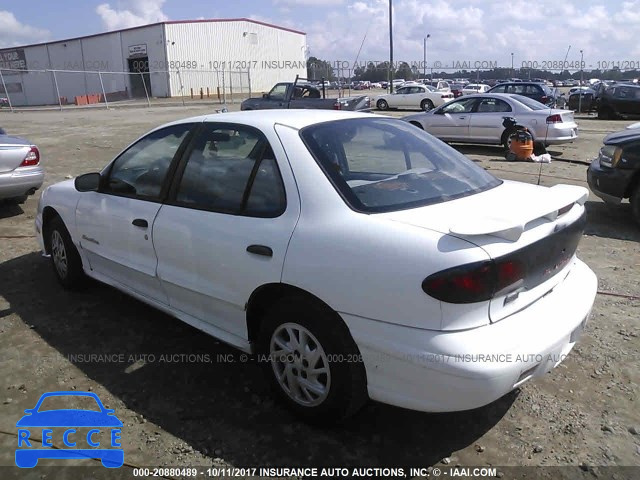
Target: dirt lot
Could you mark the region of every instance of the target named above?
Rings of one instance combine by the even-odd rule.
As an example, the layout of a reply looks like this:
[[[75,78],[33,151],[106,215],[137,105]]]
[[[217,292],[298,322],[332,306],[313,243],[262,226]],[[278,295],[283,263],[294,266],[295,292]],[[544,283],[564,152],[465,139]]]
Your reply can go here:
[[[345,426],[321,428],[300,423],[271,399],[257,365],[242,362],[236,350],[109,287],[93,284],[83,293],[67,293],[58,286],[48,262],[40,256],[32,231],[37,199],[33,196],[21,207],[0,206],[0,465],[14,465],[13,453],[17,444],[15,423],[27,408],[32,408],[43,392],[59,390],[93,390],[124,423],[122,438],[127,466],[116,473],[98,467],[92,478],[132,477],[131,466],[205,466],[209,465],[256,466],[495,466],[545,465],[640,466],[640,301],[599,293],[585,336],[564,363],[550,374],[483,408],[462,413],[426,414],[371,403]],[[206,112],[203,108],[168,107],[151,109],[91,110],[57,112],[0,113],[0,123],[7,131],[27,137],[40,146],[47,171],[46,185],[102,167],[126,145],[152,127],[167,121]],[[589,223],[578,253],[598,274],[600,291],[640,296],[640,229],[631,223],[629,204],[612,210],[592,195],[587,203]],[[568,183],[586,186],[586,166],[569,160],[589,161],[596,155],[604,135],[632,122],[580,118],[580,139],[573,144],[553,148],[554,162],[542,166],[541,185]],[[500,148],[467,146],[460,149],[499,177],[535,183],[538,179],[539,164],[505,162]],[[76,478],[66,468],[20,471],[14,467],[0,468],[0,478]],[[88,359],[81,354],[123,355],[123,361]],[[232,353],[235,363],[224,363],[216,359]],[[583,478],[593,478],[599,471],[594,469]]]

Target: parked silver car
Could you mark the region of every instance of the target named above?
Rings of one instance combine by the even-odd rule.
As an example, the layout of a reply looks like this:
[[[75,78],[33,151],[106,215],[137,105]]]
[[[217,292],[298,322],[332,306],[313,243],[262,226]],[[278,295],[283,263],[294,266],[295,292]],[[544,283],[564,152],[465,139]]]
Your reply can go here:
[[[444,141],[470,143],[501,144],[507,147],[509,135],[513,133],[502,125],[504,117],[514,117],[518,123],[528,128],[536,141],[540,141],[547,145],[571,142],[578,138],[578,127],[574,120],[573,112],[568,110],[553,109],[527,97],[513,94],[486,94],[466,95],[428,112],[408,116],[403,119]]]
[[[0,133],[0,200],[6,200],[23,203],[29,195],[33,195],[42,185],[44,178],[44,171],[40,163],[40,153],[37,147],[25,139]]]

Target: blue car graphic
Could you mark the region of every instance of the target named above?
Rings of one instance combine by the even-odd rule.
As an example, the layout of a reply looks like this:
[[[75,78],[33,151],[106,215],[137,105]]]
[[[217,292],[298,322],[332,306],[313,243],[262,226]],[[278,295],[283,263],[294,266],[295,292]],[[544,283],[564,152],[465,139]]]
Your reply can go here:
[[[29,436],[31,432],[27,429],[34,427],[42,427],[46,429],[53,427],[69,427],[64,436],[64,442],[66,446],[75,446],[67,442],[68,434],[75,433],[74,427],[102,427],[111,429],[111,447],[119,447],[120,429],[124,425],[114,414],[114,409],[106,409],[96,394],[91,392],[63,391],[46,393],[42,395],[34,408],[25,410],[26,415],[21,418],[15,425],[20,428],[18,446],[25,445],[30,447]],[[120,468],[124,462],[124,453],[122,448],[94,448],[78,449],[74,448],[56,449],[49,443],[47,448],[29,448],[17,449],[15,453],[16,465],[21,468],[34,468],[40,458],[67,459],[76,459],[99,458],[104,466],[108,468]],[[48,410],[40,412],[39,409],[46,398],[59,396],[86,397],[94,398],[101,411],[77,409],[64,409]],[[86,441],[93,446],[99,446],[99,443],[93,443],[91,433],[100,433],[100,430],[90,430]],[[43,446],[48,444],[44,442],[50,438],[46,436],[49,430],[43,430]]]

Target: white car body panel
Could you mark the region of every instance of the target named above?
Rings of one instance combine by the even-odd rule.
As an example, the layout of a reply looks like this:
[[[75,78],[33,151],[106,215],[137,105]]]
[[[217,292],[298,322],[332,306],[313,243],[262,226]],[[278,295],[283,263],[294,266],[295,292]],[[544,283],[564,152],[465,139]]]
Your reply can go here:
[[[453,98],[453,94],[449,92],[431,91],[423,85],[417,83],[415,84],[405,84],[393,93],[376,96],[373,100],[372,105],[377,106],[378,100],[385,100],[390,108],[409,108],[420,109],[422,100],[428,100],[432,102],[435,107],[442,105]],[[420,93],[409,93],[407,94],[401,93],[403,88],[418,88],[423,91]]]
[[[318,297],[342,317],[363,356],[370,398],[403,407],[427,411],[449,411],[478,407],[499,398],[522,383],[553,368],[573,346],[595,298],[597,283],[594,273],[576,257],[542,284],[506,306],[502,297],[471,304],[445,303],[422,292],[421,283],[429,275],[458,265],[491,260],[536,242],[581,217],[584,212],[585,189],[578,187],[546,187],[510,182],[477,194],[429,206],[385,213],[367,214],[353,211],[337,192],[300,138],[299,129],[319,122],[350,118],[367,118],[368,114],[325,111],[270,111],[226,113],[197,120],[246,124],[262,130],[273,148],[286,190],[287,208],[281,216],[272,219],[243,217],[156,203],[141,206],[123,201],[98,202],[99,192],[77,192],[70,180],[48,187],[41,196],[35,225],[42,248],[43,210],[52,208],[60,215],[80,253],[86,273],[249,353],[252,349],[246,326],[246,308],[252,293],[265,284],[288,284]],[[453,361],[458,354],[533,354],[532,361]],[[245,251],[249,244],[270,245],[273,257],[258,257]],[[145,230],[130,223],[141,214],[148,216],[149,228]],[[559,218],[556,210],[574,202],[573,208]],[[551,359],[535,360],[535,355],[556,355]],[[82,235],[100,242],[101,249]]]

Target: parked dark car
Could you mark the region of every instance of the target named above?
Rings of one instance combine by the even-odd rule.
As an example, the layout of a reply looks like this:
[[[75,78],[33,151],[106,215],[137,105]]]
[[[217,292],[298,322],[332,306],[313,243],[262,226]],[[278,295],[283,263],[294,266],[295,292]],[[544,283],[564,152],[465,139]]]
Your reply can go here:
[[[543,83],[518,81],[520,82],[510,82],[498,84],[490,89],[487,93],[505,93],[522,95],[533,99],[543,104],[551,106],[555,105],[557,95],[553,90]]]
[[[603,119],[611,119],[624,118],[634,116],[640,116],[640,85],[618,83],[606,88],[597,101],[598,118]]]
[[[595,91],[591,89],[585,89],[581,90],[578,90],[569,95],[568,102],[568,109],[581,112],[590,112],[596,110]]]
[[[454,98],[457,98],[463,95],[462,90],[464,87],[464,85],[457,83],[451,83],[450,86],[451,92],[454,96]]]
[[[632,207],[632,214],[636,222],[640,225],[640,128],[627,129],[610,134],[604,138],[602,147],[597,158],[593,160],[588,169],[587,178],[590,189],[607,204],[618,205],[624,199],[629,199]]]

